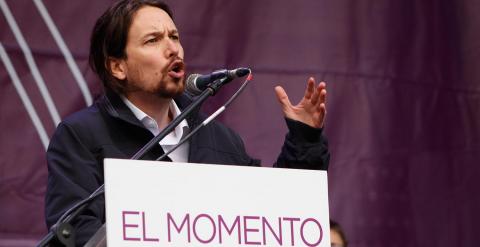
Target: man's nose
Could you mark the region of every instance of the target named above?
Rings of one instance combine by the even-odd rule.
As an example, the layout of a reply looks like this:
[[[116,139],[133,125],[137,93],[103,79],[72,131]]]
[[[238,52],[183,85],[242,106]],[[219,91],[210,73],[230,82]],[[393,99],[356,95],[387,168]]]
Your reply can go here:
[[[178,41],[175,41],[171,39],[167,39],[166,55],[167,57],[178,56],[180,49],[180,45]]]

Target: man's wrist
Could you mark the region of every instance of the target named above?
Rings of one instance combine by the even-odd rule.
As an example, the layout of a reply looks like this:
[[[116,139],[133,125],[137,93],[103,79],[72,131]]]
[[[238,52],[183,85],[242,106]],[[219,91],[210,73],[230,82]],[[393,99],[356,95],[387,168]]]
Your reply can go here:
[[[292,137],[295,141],[299,141],[311,143],[318,142],[320,141],[323,130],[323,128],[315,128],[308,125],[302,122],[285,117],[286,123],[289,130],[289,135],[291,139]]]

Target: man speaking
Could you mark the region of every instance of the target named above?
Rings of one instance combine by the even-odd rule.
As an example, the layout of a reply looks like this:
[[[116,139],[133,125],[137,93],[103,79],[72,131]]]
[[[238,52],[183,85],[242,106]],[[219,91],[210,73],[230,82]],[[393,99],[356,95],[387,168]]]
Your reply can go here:
[[[103,158],[129,158],[147,143],[164,128],[191,102],[191,98],[183,93],[185,85],[185,74],[184,51],[181,45],[179,33],[172,19],[172,12],[165,3],[155,0],[124,0],[113,4],[97,21],[92,32],[90,48],[90,65],[100,78],[103,84],[105,93],[93,105],[70,116],[60,123],[50,143],[47,153],[48,168],[49,172],[46,199],[46,220],[48,227],[52,226],[67,209],[90,194],[103,183]],[[321,135],[326,113],[326,83],[315,85],[314,78],[309,78],[303,99],[296,105],[291,104],[285,91],[280,87],[274,88],[284,114],[289,131],[277,160],[274,166],[279,167],[327,170],[329,159],[326,139]],[[246,152],[242,141],[236,133],[219,123],[213,122],[198,132],[190,141],[183,144],[168,156],[171,161],[182,162],[258,166],[261,161],[251,158]],[[83,245],[101,226],[105,221],[104,201],[102,197],[94,202],[72,223],[76,230],[77,245]],[[145,156],[145,159],[154,160],[177,144],[191,130],[204,120],[204,116],[197,111],[181,123]]]

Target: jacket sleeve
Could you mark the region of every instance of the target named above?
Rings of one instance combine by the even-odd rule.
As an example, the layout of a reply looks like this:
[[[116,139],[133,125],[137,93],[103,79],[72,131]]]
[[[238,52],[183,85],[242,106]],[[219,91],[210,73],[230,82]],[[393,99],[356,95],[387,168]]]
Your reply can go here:
[[[48,174],[48,181],[45,202],[45,215],[47,226],[50,228],[61,216],[68,209],[81,200],[87,197],[103,183],[103,176],[100,161],[96,159],[93,151],[89,149],[85,140],[82,140],[72,127],[61,122],[52,138],[47,152]],[[72,224],[76,230],[76,246],[83,246],[96,231],[101,227],[104,216],[104,201],[103,196],[100,196],[73,221]]]
[[[323,129],[321,128],[314,128],[300,122],[286,118],[286,121],[289,131],[286,136],[281,152],[273,167],[323,170],[327,170],[328,168],[330,156],[328,149],[328,144],[327,139],[322,135]]]

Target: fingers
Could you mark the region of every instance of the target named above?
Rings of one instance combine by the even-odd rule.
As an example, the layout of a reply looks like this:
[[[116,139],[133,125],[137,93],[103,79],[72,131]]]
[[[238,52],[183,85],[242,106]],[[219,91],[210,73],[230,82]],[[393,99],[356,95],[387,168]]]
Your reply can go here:
[[[316,111],[318,115],[319,127],[323,127],[325,118],[327,112],[326,107],[326,100],[327,96],[326,83],[324,82],[320,82],[318,86],[315,88],[315,92],[311,100],[312,106],[313,104],[316,109]]]
[[[318,104],[317,109],[318,115],[318,126],[319,128],[323,128],[324,126],[326,114],[327,114],[326,107],[325,103],[320,103],[322,104]]]
[[[323,116],[325,116],[327,112],[326,109],[326,104],[324,103],[320,103],[322,104],[319,104],[315,107],[317,107],[317,111],[320,113],[320,117],[323,118],[325,117]]]
[[[320,100],[319,103],[321,104],[323,104],[321,103],[326,104],[327,94],[326,88],[326,84],[325,82],[321,82],[318,86],[316,90],[316,91],[320,92],[319,99]]]
[[[314,94],[315,88],[315,82],[313,77],[310,77],[307,82],[307,85],[306,90],[304,96],[305,99],[309,100],[311,99],[313,94]]]
[[[287,108],[291,107],[291,103],[288,97],[288,96],[285,91],[281,86],[277,86],[275,87],[275,91],[277,98],[277,99],[281,105],[283,110],[287,109]]]
[[[320,92],[319,95],[319,101],[317,105],[317,110],[319,113],[320,114],[319,119],[321,124],[319,126],[323,128],[327,112],[326,105],[327,95],[326,84],[325,82],[321,82],[318,86],[316,90]]]
[[[324,82],[320,82],[318,86],[315,89],[313,94],[311,98],[311,102],[313,105],[317,105],[321,103],[325,103],[326,97],[326,83]],[[311,78],[312,80],[314,79],[312,78]]]
[[[320,97],[320,92],[322,91],[318,90],[318,87],[317,87],[314,92],[311,99],[311,103],[314,105],[318,105],[316,104],[318,103],[320,99],[319,95]]]

